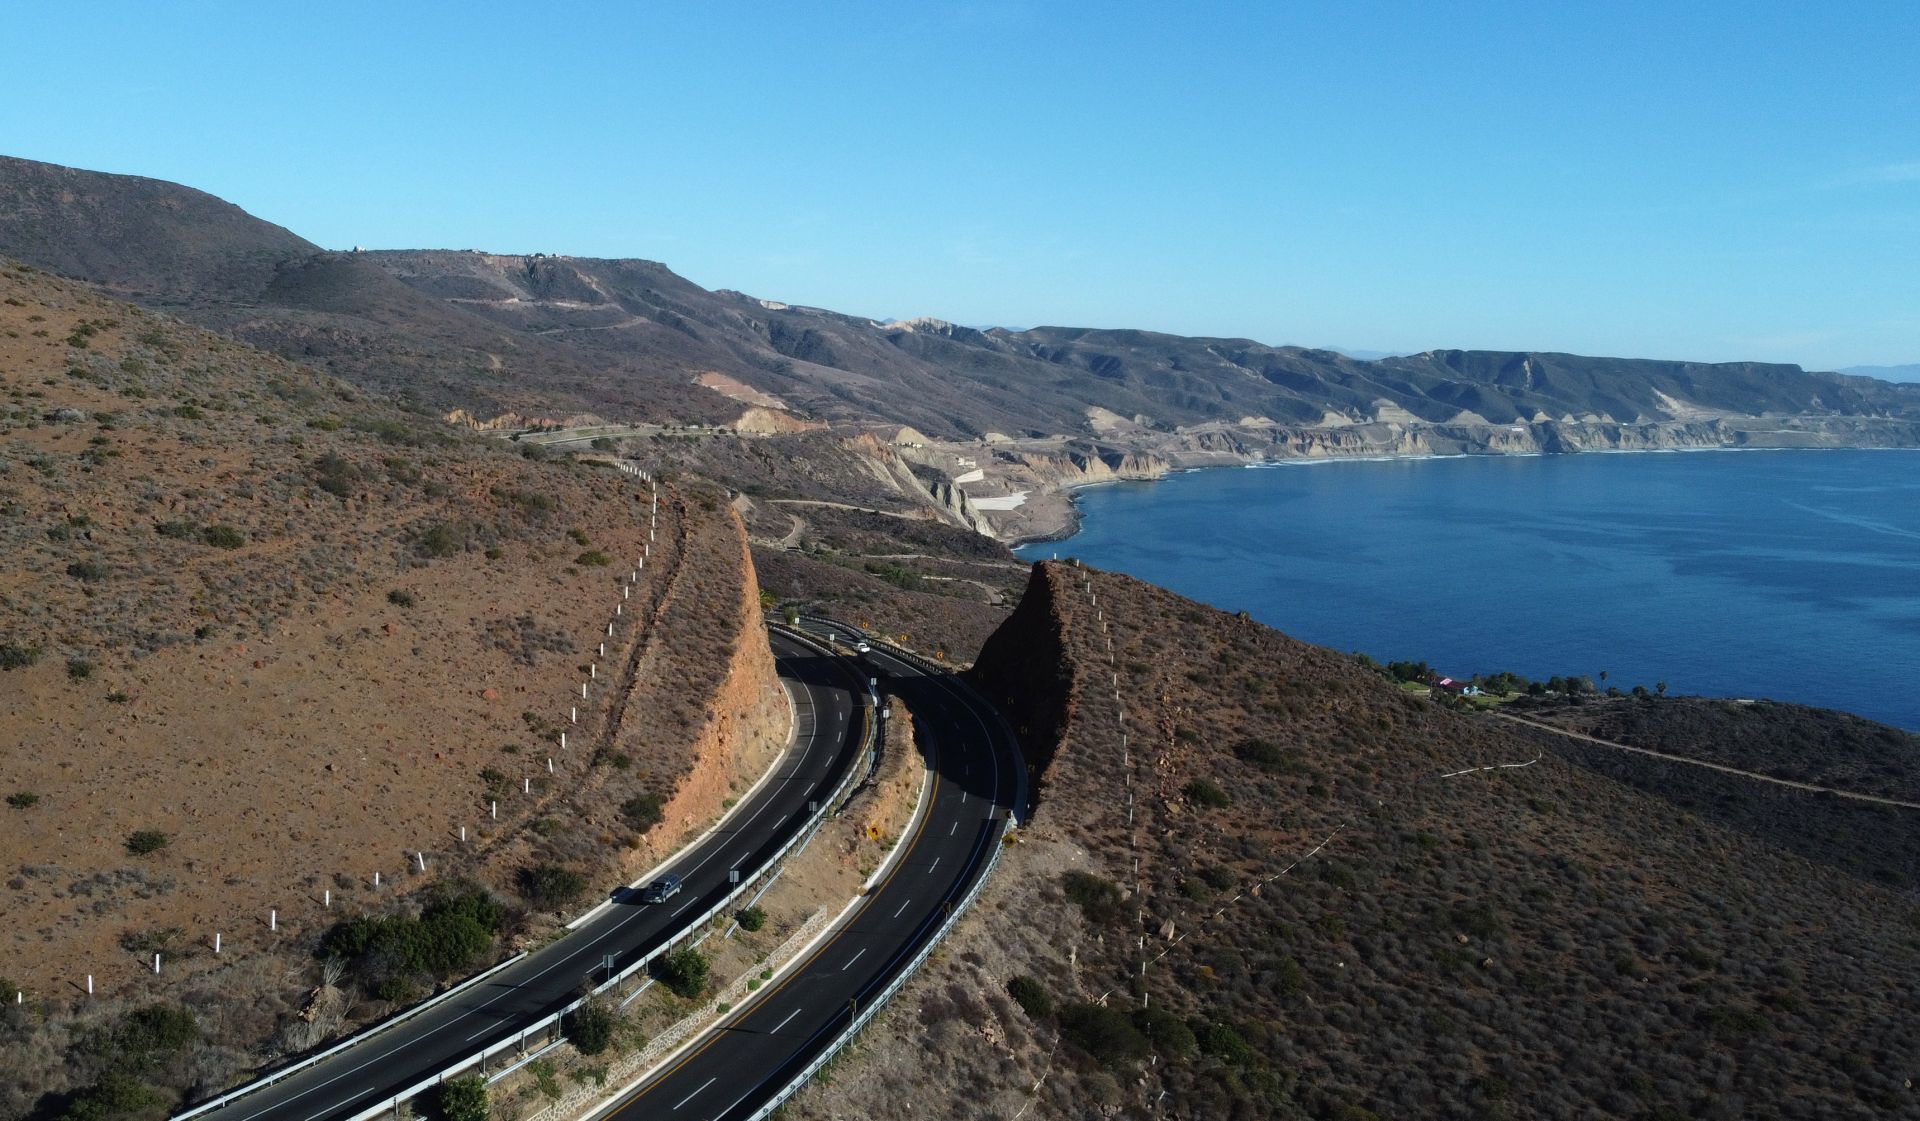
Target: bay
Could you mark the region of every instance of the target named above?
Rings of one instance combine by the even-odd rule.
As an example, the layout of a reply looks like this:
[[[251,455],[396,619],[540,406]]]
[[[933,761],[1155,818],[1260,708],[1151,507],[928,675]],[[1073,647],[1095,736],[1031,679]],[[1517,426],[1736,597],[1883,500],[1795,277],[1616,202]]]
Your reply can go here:
[[[1667,682],[1671,692],[1781,699],[1845,710],[1920,731],[1920,452],[1843,450],[1611,454],[1314,462],[1181,473],[1159,481],[1085,488],[1076,494],[1085,520],[1075,537],[1018,549],[1022,557],[1068,556],[1145,579],[1223,609],[1239,610],[1305,641],[1389,659],[1425,660],[1455,677],[1507,669],[1531,678],[1583,674],[1623,688]]]

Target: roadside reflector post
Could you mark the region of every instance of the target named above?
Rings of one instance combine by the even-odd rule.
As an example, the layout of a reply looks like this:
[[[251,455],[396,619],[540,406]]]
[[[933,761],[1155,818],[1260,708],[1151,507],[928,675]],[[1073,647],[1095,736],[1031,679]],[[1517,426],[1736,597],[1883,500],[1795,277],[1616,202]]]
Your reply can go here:
[[[555,773],[554,762],[551,756],[547,758],[547,763],[549,774]]]
[[[323,908],[330,909],[331,901],[331,893],[330,889],[323,889]]]
[[[462,843],[465,843],[467,839],[467,827],[463,825],[460,829],[460,839]]]
[[[373,874],[373,885],[376,889],[380,886],[381,880],[381,873],[377,871]]]
[[[157,976],[161,971],[161,954],[157,952],[154,954],[153,971]]]
[[[523,794],[530,794],[530,778],[523,778]]]
[[[86,976],[86,991],[89,996],[93,995],[94,991],[94,976],[90,974]]]
[[[561,732],[559,735],[559,745],[562,750],[567,749],[567,737],[565,732]]]
[[[269,927],[270,931],[277,931],[277,909],[270,909],[269,914]]]
[[[490,818],[493,820],[497,820],[497,799],[493,800],[490,800]]]
[[[577,706],[570,706],[570,723],[577,724]]]
[[[214,938],[213,947],[213,951],[216,956],[221,954],[222,941],[220,932],[216,932]]]

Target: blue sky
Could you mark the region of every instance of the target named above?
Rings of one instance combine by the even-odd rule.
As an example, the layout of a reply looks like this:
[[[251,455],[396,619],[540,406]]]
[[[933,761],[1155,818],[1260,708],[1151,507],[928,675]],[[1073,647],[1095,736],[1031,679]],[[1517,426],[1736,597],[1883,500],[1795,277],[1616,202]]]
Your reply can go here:
[[[1459,346],[1836,366],[1920,361],[1920,4],[1766,3],[976,3],[927,12],[883,4],[62,4],[20,2],[0,25],[0,153],[176,180],[211,191],[328,247],[465,247],[659,259],[700,284],[877,317],[930,314],[970,324],[1125,326],[1387,351]]]

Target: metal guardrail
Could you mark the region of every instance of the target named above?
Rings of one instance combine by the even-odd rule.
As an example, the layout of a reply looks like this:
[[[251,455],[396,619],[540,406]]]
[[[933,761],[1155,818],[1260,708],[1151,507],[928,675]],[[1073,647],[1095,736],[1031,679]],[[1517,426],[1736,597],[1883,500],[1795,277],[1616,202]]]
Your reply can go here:
[[[1005,838],[1017,825],[1021,784],[1016,782],[1016,807],[1011,809],[986,865],[967,892],[925,944],[877,997],[867,1002],[865,1008],[851,1019],[848,1026],[832,1041],[798,1074],[774,1094],[748,1121],[764,1121],[796,1093],[857,1036],[903,987],[907,984],[941,944],[984,889],[1006,847]],[[951,675],[952,670],[890,643],[882,642],[889,654],[927,670]],[[838,621],[814,616],[806,616],[812,621],[849,631],[871,642],[871,637]],[[995,711],[996,720],[1019,756],[1017,741]]]
[[[174,1116],[172,1121],[184,1121],[225,1105],[245,1095],[267,1087],[289,1076],[345,1050],[365,1042],[458,994],[525,958],[527,953],[522,951],[457,984],[443,992],[403,1011],[368,1030],[357,1033],[323,1050],[284,1067],[276,1069],[233,1090],[202,1103]]]
[[[719,902],[689,922],[664,943],[582,997],[526,1027],[516,1034],[455,1062],[398,1093],[343,1121],[365,1121],[397,1109],[399,1104],[478,1066],[489,1082],[499,1079],[559,1042],[557,1029],[565,1018],[602,993],[614,988],[669,952],[759,884],[762,875],[771,874],[794,848],[808,844],[829,818],[838,814],[854,787],[864,776],[864,769],[856,764],[863,754],[869,757],[879,723],[870,704],[862,709],[866,717],[861,746],[834,792],[822,801],[809,828],[791,837],[766,863],[759,874],[740,883]],[[500,1070],[489,1072],[484,1068],[487,1060],[509,1049],[518,1051],[513,1062]],[[782,626],[779,630],[818,649],[818,639]],[[548,1036],[535,1054],[526,1054],[528,1041],[537,1036]]]
[[[459,1060],[393,1096],[352,1116],[345,1121],[364,1121],[396,1109],[399,1104],[476,1066],[493,1082],[559,1042],[556,1030],[563,1019],[593,998],[619,985],[677,946],[773,873],[795,848],[809,843],[830,817],[837,815],[867,770],[858,764],[863,758],[871,760],[879,723],[871,703],[861,707],[864,718],[861,746],[850,759],[845,774],[830,796],[821,801],[809,827],[793,836],[773,854],[753,877],[744,880],[712,907],[686,923],[658,947],[578,999],[507,1038]],[[360,1033],[316,1054],[174,1116],[171,1121],[187,1121],[264,1088],[336,1054],[376,1038],[386,1030],[435,1006],[528,956],[523,952],[404,1012],[370,1032]],[[510,1048],[518,1048],[517,1060],[499,1071],[485,1072],[485,1061]],[[825,644],[796,628],[771,626],[786,635],[818,650]],[[528,1041],[538,1035],[552,1035],[534,1055],[525,1054]]]
[[[877,997],[869,1001],[837,1038],[832,1041],[797,1075],[778,1091],[752,1116],[749,1121],[763,1121],[784,1104],[857,1036],[913,976],[951,932],[954,926],[974,902],[987,883],[1005,848],[1004,837],[1015,825],[1011,813],[985,868],[973,885],[932,937]]]

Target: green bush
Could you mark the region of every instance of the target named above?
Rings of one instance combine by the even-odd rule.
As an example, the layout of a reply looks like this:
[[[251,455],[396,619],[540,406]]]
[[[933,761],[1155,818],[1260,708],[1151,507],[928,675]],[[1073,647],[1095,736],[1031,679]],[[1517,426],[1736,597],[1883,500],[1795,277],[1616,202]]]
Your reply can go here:
[[[67,575],[84,582],[93,582],[104,578],[107,574],[107,569],[97,562],[88,560],[70,563],[65,570]]]
[[[127,850],[134,855],[147,855],[164,849],[170,843],[170,836],[163,831],[147,829],[137,831],[129,835],[124,843]]]
[[[245,534],[233,526],[223,524],[205,528],[201,536],[207,545],[224,549],[237,549],[246,544],[247,538]]]
[[[565,1029],[567,1037],[582,1055],[593,1056],[604,1052],[612,1042],[617,1021],[611,1010],[598,1001],[589,1001],[566,1018]]]
[[[660,960],[656,970],[657,979],[671,991],[685,999],[695,999],[702,995],[707,987],[710,975],[710,962],[696,950],[689,948],[677,951]]]
[[[1063,875],[1063,889],[1068,900],[1077,904],[1089,922],[1105,924],[1118,921],[1123,915],[1121,905],[1123,894],[1119,886],[1098,876],[1078,871],[1069,871]]]
[[[1231,805],[1232,799],[1228,793],[1212,781],[1204,778],[1197,778],[1184,785],[1183,792],[1188,799],[1201,806],[1213,808],[1221,808]]]
[[[1236,1066],[1247,1067],[1254,1063],[1256,1056],[1252,1048],[1236,1030],[1228,1025],[1216,1022],[1203,1022],[1192,1029],[1200,1048],[1203,1052]]]
[[[590,546],[591,542],[587,534],[582,530],[578,528],[571,528],[566,531],[569,538],[576,544],[582,547]]]
[[[658,793],[647,792],[626,800],[621,806],[621,813],[639,833],[644,834],[664,820],[663,799]]]
[[[200,531],[198,526],[190,520],[173,520],[157,524],[155,528],[157,533],[164,537],[182,540],[190,540],[199,536]]]
[[[1261,739],[1248,739],[1237,744],[1234,749],[1236,755],[1241,759],[1263,770],[1278,774],[1304,774],[1307,770],[1302,753],[1295,749],[1282,748],[1270,741]]]
[[[1052,1016],[1054,1009],[1052,998],[1040,982],[1028,976],[1020,975],[1011,978],[1007,984],[1009,994],[1028,1016],[1036,1020],[1044,1020]]]
[[[30,667],[39,661],[43,651],[37,646],[19,644],[11,642],[0,642],[0,670],[10,670]]]
[[[129,1118],[164,1117],[171,1100],[166,1095],[129,1074],[111,1069],[71,1098],[64,1113],[59,1115],[63,1121],[124,1121]]]
[[[83,680],[92,676],[95,669],[93,663],[85,659],[73,658],[67,661],[66,667],[69,678],[75,680]]]
[[[412,593],[405,589],[394,589],[389,591],[386,597],[389,603],[404,608],[410,608],[414,606],[416,601]]]
[[[489,1121],[491,1106],[487,1082],[483,1075],[475,1074],[448,1080],[438,1086],[433,1096],[432,1114],[441,1121]]]
[[[1148,1040],[1125,1014],[1113,1008],[1086,1003],[1076,1003],[1061,1007],[1058,1018],[1062,1036],[1103,1065],[1113,1069],[1145,1059],[1151,1048]]]
[[[1134,1010],[1131,1018],[1134,1025],[1141,1033],[1161,1054],[1176,1060],[1190,1056],[1197,1048],[1197,1039],[1190,1027],[1179,1017],[1163,1006],[1151,1005]]]
[[[468,966],[491,946],[493,937],[504,925],[507,912],[489,892],[476,885],[455,882],[436,889],[418,918],[399,915],[356,918],[336,925],[322,938],[320,954],[349,961],[367,990],[384,999],[402,999],[413,990],[411,978],[421,975],[441,976]]]
[[[36,793],[29,791],[19,791],[7,796],[7,805],[17,809],[25,809],[33,807],[40,801],[40,796]]]
[[[739,912],[736,919],[741,929],[750,933],[763,929],[766,919],[764,910],[757,906],[751,906]]]
[[[555,910],[577,899],[586,888],[586,879],[578,872],[555,863],[543,863],[524,868],[518,873],[516,880],[521,896],[539,910]]]
[[[575,565],[595,567],[605,567],[612,565],[612,558],[607,554],[598,550],[588,550],[579,554],[574,561]]]
[[[364,476],[352,463],[335,453],[328,453],[314,463],[312,470],[316,485],[323,491],[344,499],[352,496]]]
[[[450,556],[462,551],[465,546],[465,533],[461,528],[447,523],[442,523],[428,528],[421,536],[416,546],[417,551],[423,556],[436,558]]]

